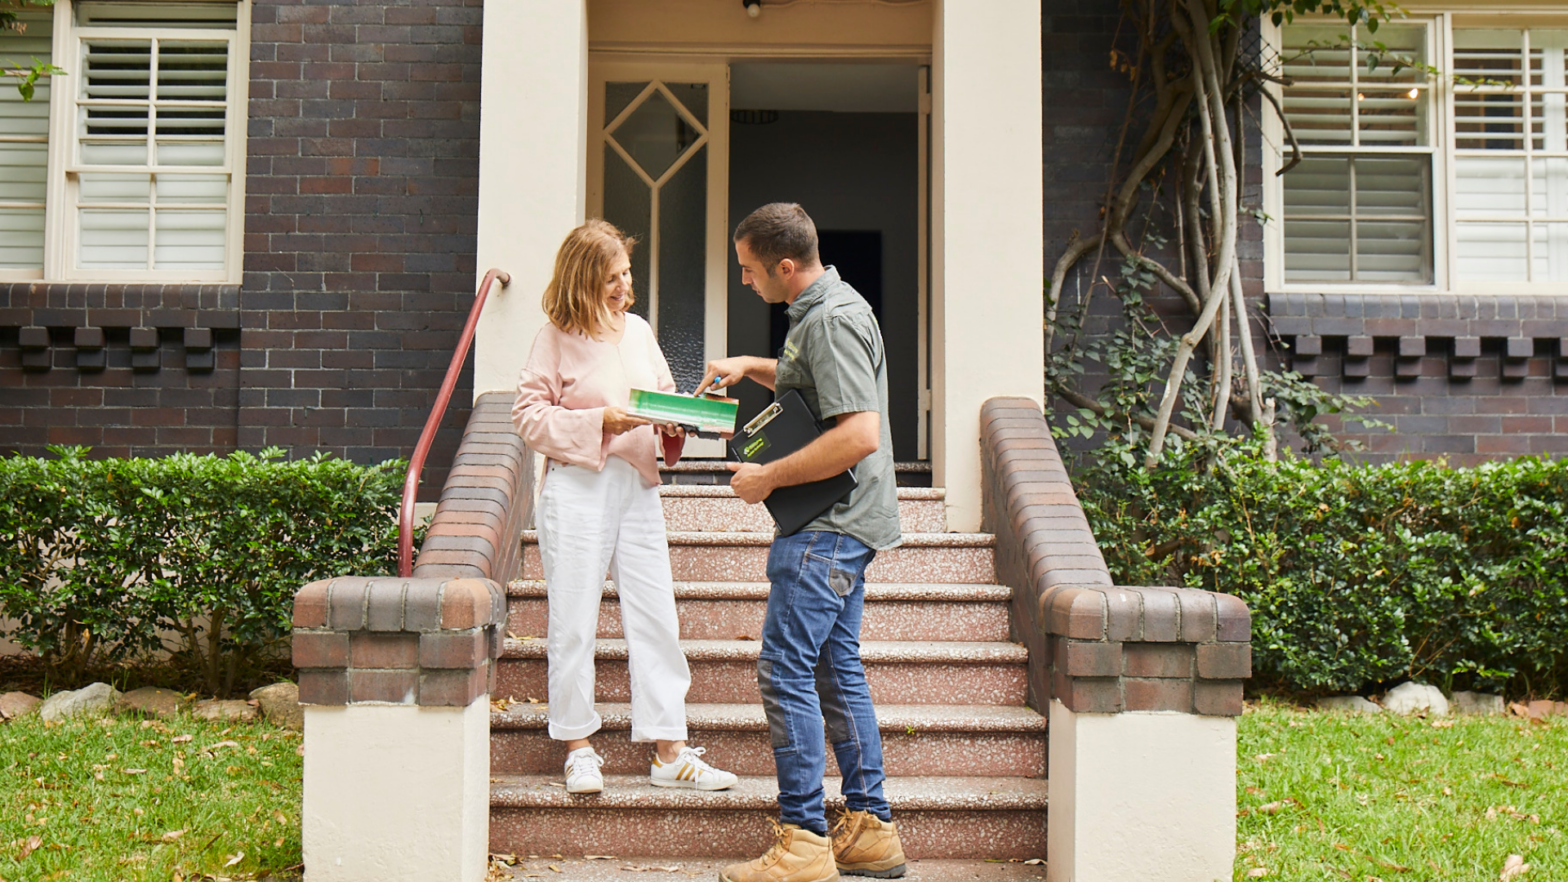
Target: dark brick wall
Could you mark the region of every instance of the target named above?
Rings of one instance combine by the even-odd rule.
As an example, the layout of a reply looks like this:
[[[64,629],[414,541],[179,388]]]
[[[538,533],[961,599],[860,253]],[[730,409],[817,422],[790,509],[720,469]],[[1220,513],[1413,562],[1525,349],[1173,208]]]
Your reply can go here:
[[[101,455],[154,455],[282,446],[297,456],[320,450],[366,463],[412,453],[474,296],[481,0],[343,3],[257,0],[253,8],[243,286],[0,284],[0,450],[38,454],[50,443],[89,444]],[[422,497],[434,499],[467,418],[472,382],[466,370],[430,460]],[[185,328],[214,329],[210,349],[191,349]],[[132,338],[132,328],[155,328],[159,347],[149,356],[147,330]]]
[[[239,444],[247,449],[277,444],[297,451],[320,449],[364,462],[411,454],[473,298],[477,206],[481,0],[333,3],[257,0],[253,15],[245,274],[241,299]],[[466,421],[472,376],[466,371],[431,457],[423,497],[435,498]]]
[[[146,456],[184,450],[199,452],[232,450],[237,442],[236,408],[239,379],[238,286],[226,285],[123,285],[18,283],[0,285],[0,454],[14,452],[41,456],[48,445],[87,445],[99,456]]]

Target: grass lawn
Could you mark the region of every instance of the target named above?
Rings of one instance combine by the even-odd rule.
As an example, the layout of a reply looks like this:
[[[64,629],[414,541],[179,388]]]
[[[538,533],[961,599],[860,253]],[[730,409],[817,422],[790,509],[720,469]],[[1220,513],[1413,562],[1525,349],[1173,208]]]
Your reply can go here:
[[[165,721],[114,718],[45,724],[33,714],[0,726],[0,881],[67,879],[84,881],[169,880],[287,878],[297,876],[300,861],[301,741],[298,735],[264,723],[216,723],[181,717]]]
[[[1568,719],[1556,718],[1548,726],[1514,717],[1457,717],[1444,720],[1313,712],[1266,704],[1249,710],[1240,721],[1238,760],[1238,854],[1235,877],[1298,880],[1495,880],[1515,877],[1521,882],[1568,879]],[[1530,871],[1511,877],[1503,872],[1510,855],[1520,855]]]

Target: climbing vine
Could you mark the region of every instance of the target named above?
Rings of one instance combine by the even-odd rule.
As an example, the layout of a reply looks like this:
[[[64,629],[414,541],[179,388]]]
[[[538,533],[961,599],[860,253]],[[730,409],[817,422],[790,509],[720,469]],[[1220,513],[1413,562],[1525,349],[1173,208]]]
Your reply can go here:
[[[1265,222],[1261,209],[1242,203],[1243,135],[1255,95],[1279,118],[1292,154],[1280,174],[1288,172],[1301,157],[1290,123],[1265,83],[1288,84],[1282,58],[1265,56],[1258,47],[1258,23],[1266,17],[1278,25],[1302,16],[1329,16],[1346,24],[1345,42],[1353,43],[1369,65],[1415,66],[1374,39],[1379,25],[1405,13],[1398,6],[1378,0],[1124,0],[1121,30],[1110,61],[1130,82],[1130,96],[1096,230],[1075,233],[1055,260],[1046,300],[1047,388],[1075,409],[1058,433],[1089,438],[1102,431],[1119,449],[1116,455],[1154,469],[1173,435],[1179,444],[1226,437],[1231,432],[1260,438],[1265,457],[1276,457],[1278,423],[1287,423],[1312,451],[1334,443],[1315,417],[1369,404],[1371,400],[1328,394],[1296,374],[1262,371],[1254,347],[1249,307],[1243,295],[1238,245],[1242,223],[1253,217]],[[1121,300],[1122,326],[1108,335],[1084,334],[1091,297],[1102,287]],[[1192,321],[1179,335],[1145,301],[1160,284],[1178,295]],[[1108,380],[1090,396],[1080,387],[1089,361],[1100,365]],[[1089,284],[1065,310],[1064,285],[1075,271]],[[1110,281],[1108,260],[1119,269],[1119,282]]]

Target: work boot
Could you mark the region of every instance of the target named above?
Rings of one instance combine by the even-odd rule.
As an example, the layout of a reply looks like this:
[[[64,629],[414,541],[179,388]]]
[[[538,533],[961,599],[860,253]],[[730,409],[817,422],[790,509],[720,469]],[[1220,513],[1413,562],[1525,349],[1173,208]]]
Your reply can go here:
[[[887,878],[902,877],[906,870],[906,862],[896,826],[893,822],[882,820],[868,811],[844,811],[831,831],[833,851],[837,868],[842,874]]]
[[[840,876],[835,867],[831,839],[804,829],[794,824],[776,825],[777,841],[762,857],[752,861],[730,865],[720,873],[720,882],[838,882]]]

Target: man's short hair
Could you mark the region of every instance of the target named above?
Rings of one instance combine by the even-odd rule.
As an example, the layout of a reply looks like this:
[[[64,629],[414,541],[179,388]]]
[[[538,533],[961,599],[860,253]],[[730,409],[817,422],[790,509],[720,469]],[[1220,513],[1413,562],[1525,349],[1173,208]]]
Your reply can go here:
[[[733,238],[735,242],[744,242],[750,250],[763,264],[769,276],[773,275],[774,267],[782,260],[788,258],[803,266],[814,266],[819,260],[817,232],[813,221],[799,204],[778,202],[765,205],[755,210],[737,226]]]

